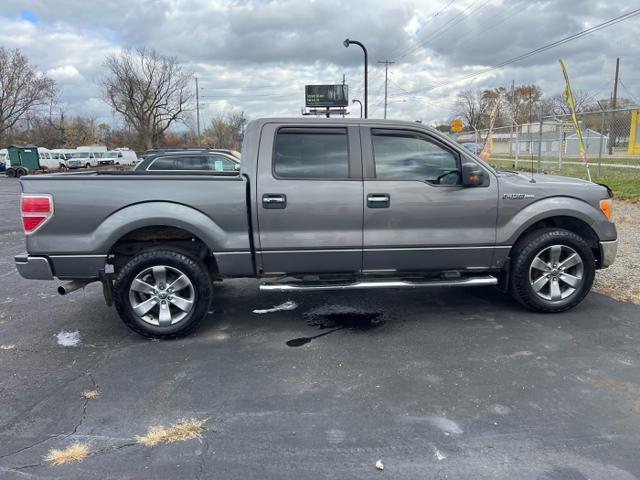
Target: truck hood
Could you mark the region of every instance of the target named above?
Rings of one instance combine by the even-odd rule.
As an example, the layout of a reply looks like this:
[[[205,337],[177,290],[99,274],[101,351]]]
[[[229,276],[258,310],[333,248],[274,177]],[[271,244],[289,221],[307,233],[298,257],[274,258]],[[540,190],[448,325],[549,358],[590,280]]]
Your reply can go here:
[[[532,198],[539,199],[554,196],[566,196],[580,199],[596,205],[600,199],[609,197],[610,193],[607,187],[586,180],[556,175],[534,174],[533,177],[534,182],[531,181],[533,175],[529,174],[516,172],[499,172],[498,176],[501,196],[505,194],[524,194]]]
[[[522,172],[500,172],[500,178],[508,178],[516,182],[522,182],[538,184],[552,184],[556,185],[559,184],[566,185],[571,187],[576,186],[591,186],[598,185],[587,180],[576,178],[557,175],[551,175],[539,173],[530,174]],[[536,183],[531,182],[532,176]]]

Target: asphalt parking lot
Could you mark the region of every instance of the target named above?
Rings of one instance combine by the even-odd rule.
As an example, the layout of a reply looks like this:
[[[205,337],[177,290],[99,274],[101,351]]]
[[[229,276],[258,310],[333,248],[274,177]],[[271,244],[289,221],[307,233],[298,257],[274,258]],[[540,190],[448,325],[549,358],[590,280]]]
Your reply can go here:
[[[525,312],[509,298],[492,289],[448,289],[298,294],[259,294],[256,281],[228,281],[219,286],[211,315],[194,336],[174,341],[150,341],[130,332],[104,303],[97,284],[63,298],[55,293],[56,282],[23,281],[14,270],[13,256],[25,249],[17,215],[19,188],[16,180],[0,179],[0,478],[301,479],[441,478],[508,479],[630,479],[640,477],[640,306],[593,293],[573,311],[555,316]],[[180,419],[205,420],[201,438],[147,446],[135,442],[153,426],[173,424]],[[51,449],[62,449],[75,442],[87,443],[90,453],[82,462],[56,466],[42,460]],[[267,309],[287,302],[290,309],[258,314],[253,309]],[[81,398],[87,390],[98,390],[96,398]],[[374,468],[379,459],[385,464],[384,472]]]

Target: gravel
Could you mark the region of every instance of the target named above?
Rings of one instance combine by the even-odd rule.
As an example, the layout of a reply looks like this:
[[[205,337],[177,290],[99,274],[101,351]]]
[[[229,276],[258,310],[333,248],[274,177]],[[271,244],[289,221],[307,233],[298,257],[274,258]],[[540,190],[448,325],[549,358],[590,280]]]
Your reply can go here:
[[[613,213],[618,233],[619,243],[617,256],[613,265],[597,272],[594,286],[595,290],[620,300],[628,301],[640,304],[640,203],[614,201]]]

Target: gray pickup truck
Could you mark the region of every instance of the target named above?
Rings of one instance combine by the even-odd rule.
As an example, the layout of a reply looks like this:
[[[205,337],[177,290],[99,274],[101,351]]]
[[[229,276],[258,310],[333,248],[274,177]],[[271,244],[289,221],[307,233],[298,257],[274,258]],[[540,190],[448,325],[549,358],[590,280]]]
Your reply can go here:
[[[263,119],[251,122],[245,131],[240,172],[184,171],[145,171],[46,175],[22,177],[21,211],[28,252],[14,258],[19,272],[25,279],[62,279],[59,291],[63,294],[101,280],[107,304],[114,303],[123,321],[139,334],[156,337],[174,337],[190,333],[211,309],[213,282],[232,277],[255,277],[263,279],[260,290],[285,291],[446,286],[497,286],[526,307],[543,312],[560,312],[576,306],[590,291],[596,270],[612,264],[617,250],[617,233],[611,217],[612,193],[607,187],[581,180],[548,175],[496,171],[456,143],[433,129],[414,123],[373,120]]]

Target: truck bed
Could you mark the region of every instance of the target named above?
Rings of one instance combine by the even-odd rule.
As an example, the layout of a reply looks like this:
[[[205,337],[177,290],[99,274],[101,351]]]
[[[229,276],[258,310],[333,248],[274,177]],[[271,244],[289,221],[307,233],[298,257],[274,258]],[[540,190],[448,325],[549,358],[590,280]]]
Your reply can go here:
[[[135,229],[156,226],[169,226],[193,232],[215,253],[241,252],[250,255],[249,222],[247,211],[247,182],[241,175],[233,175],[136,172],[85,172],[77,173],[28,176],[21,179],[23,194],[47,194],[53,196],[54,214],[34,235],[27,235],[27,250],[30,255],[67,256],[107,255],[115,242]]]

